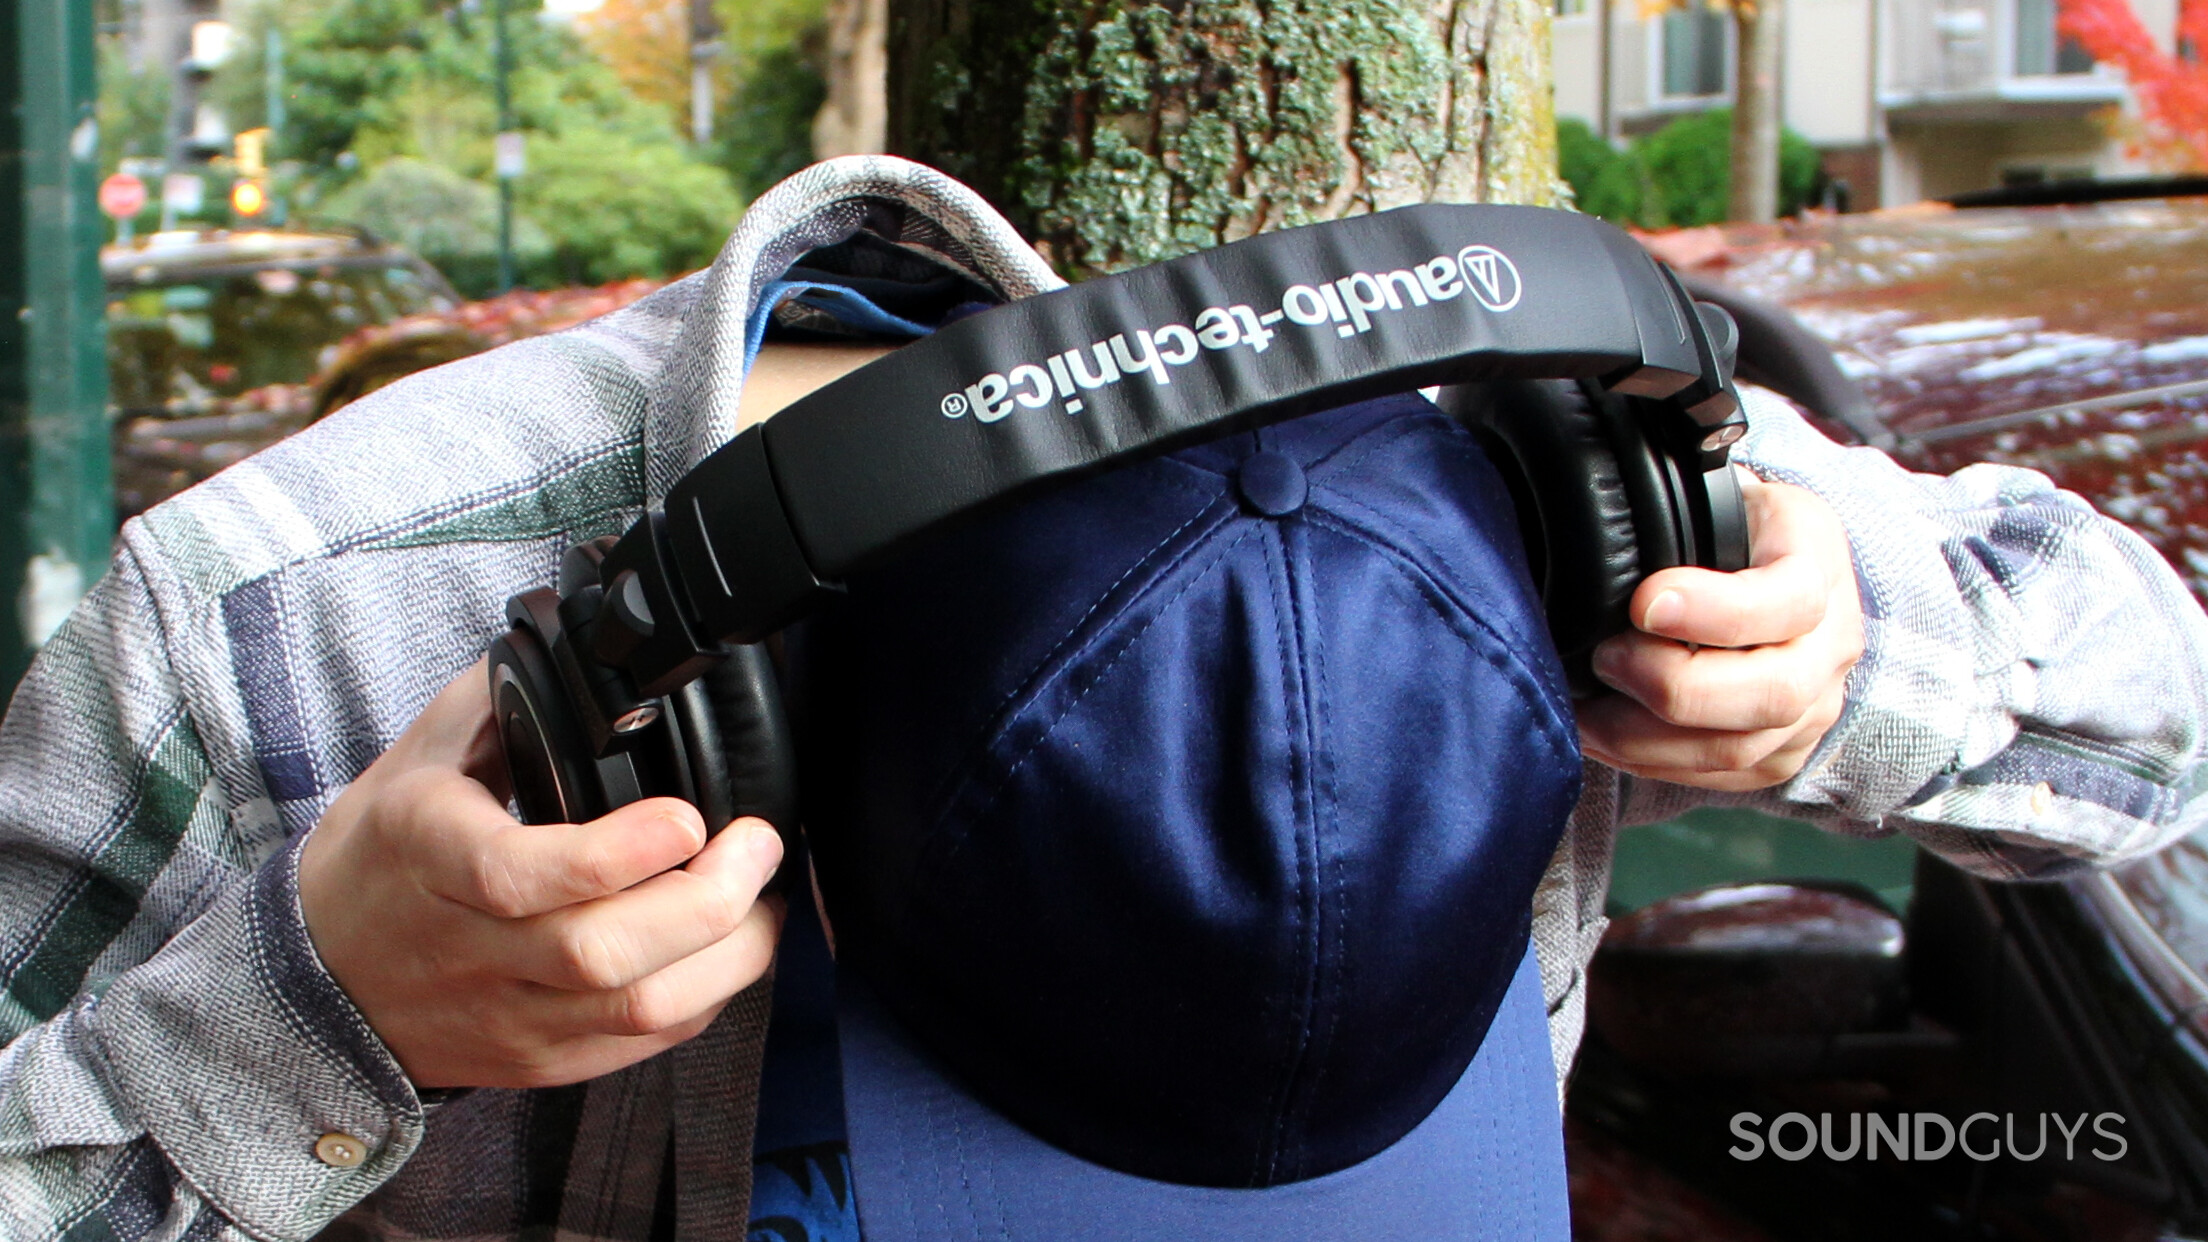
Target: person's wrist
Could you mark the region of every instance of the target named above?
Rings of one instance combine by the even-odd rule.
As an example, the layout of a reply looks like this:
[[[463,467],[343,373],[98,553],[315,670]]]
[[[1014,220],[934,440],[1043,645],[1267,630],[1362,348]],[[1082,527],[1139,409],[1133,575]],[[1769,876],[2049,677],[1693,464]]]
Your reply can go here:
[[[306,1239],[396,1173],[422,1141],[424,1117],[420,1101],[400,1067],[320,961],[308,939],[298,905],[296,841],[230,886],[148,960],[116,977],[92,1017],[113,1089],[163,1154],[222,1215],[258,1238]]]

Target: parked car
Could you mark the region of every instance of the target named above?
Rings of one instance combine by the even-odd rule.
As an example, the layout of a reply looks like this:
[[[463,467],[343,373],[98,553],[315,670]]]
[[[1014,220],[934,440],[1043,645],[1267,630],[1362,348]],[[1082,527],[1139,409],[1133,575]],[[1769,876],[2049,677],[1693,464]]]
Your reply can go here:
[[[1577,1232],[1585,1239],[2147,1239],[2208,1236],[2208,836],[2120,869],[2052,885],[1989,885],[1899,840],[1843,842],[1806,826],[1718,811],[1627,833],[1620,843],[1612,922],[1589,982],[1590,1033],[1569,1095]],[[1695,289],[1730,303],[1745,333],[1809,330],[1831,350],[1831,374],[1780,376],[1778,386],[1813,393],[1835,438],[1880,444],[1913,468],[1943,471],[1986,459],[2042,469],[2140,532],[2208,599],[2208,197],[1940,207],[1722,228],[1648,239]],[[1874,1162],[1846,1144],[1850,1127],[1978,1118],[1975,1146],[1901,1160],[1889,1143]],[[2053,1150],[2034,1151],[2042,1116],[2058,1119]],[[2058,1136],[2083,1118],[2115,1135]]]
[[[1985,459],[2032,465],[2139,531],[2171,560],[2202,599],[2208,592],[2208,310],[2208,196],[2015,207],[1921,208],[1853,216],[1816,216],[1763,227],[1729,226],[1672,235],[1652,243],[1688,278],[1706,288],[1744,294],[1783,308],[1825,342],[1868,401],[1863,426],[1827,428],[1843,438],[1886,437],[1882,444],[1912,468],[1944,472]]]
[[[115,471],[118,515],[125,519],[403,376],[528,336],[550,332],[617,309],[661,285],[648,279],[553,291],[519,291],[477,302],[463,302],[433,269],[404,250],[353,236],[245,233],[201,245],[109,254],[111,358],[116,398]]]
[[[257,230],[156,233],[134,244],[103,251],[118,510],[126,517],[304,424],[309,385],[335,345],[362,328],[456,306],[461,301],[435,269],[405,250],[359,234]],[[203,446],[195,455],[170,446]]]

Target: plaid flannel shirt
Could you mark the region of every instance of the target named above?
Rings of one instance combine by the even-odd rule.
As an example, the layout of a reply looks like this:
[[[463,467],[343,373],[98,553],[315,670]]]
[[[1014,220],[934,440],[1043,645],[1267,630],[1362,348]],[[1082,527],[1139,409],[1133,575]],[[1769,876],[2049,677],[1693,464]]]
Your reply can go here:
[[[736,393],[766,317],[759,293],[801,253],[864,228],[1018,298],[1059,282],[973,194],[937,174],[885,158],[853,157],[805,172],[755,204],[713,268],[604,319],[403,380],[127,525],[112,567],[36,661],[0,732],[0,1238],[124,1240],[349,1237],[646,1239],[665,1162],[674,1161],[678,1238],[743,1236],[763,999],[749,993],[700,1039],[609,1077],[553,1091],[480,1090],[428,1107],[315,956],[297,904],[296,847],[337,793],[393,741],[437,689],[481,654],[514,590],[551,581],[559,553],[576,541],[617,531],[735,428]],[[1981,465],[1946,479],[1908,475],[1876,451],[1834,447],[1776,399],[1756,396],[1742,458],[1763,474],[1816,489],[1844,518],[1856,553],[1869,639],[1842,717],[1802,775],[1780,790],[1727,799],[1590,768],[1586,794],[1537,900],[1536,925],[1560,1064],[1569,1064],[1617,826],[1712,802],[1762,806],[1860,836],[1902,832],[1980,874],[2033,878],[2137,856],[2193,828],[2208,706],[2208,624],[2167,566],[2141,541],[2032,472]],[[348,1168],[316,1158],[317,1139],[333,1132],[359,1138],[366,1158]]]

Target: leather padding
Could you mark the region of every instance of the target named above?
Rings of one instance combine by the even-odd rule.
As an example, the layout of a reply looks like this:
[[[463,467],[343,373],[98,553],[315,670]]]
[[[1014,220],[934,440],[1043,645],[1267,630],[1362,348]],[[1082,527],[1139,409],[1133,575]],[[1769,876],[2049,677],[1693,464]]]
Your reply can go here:
[[[1484,440],[1519,504],[1521,528],[1553,637],[1576,695],[1597,692],[1588,663],[1595,644],[1630,627],[1628,608],[1635,587],[1648,573],[1684,562],[1685,536],[1665,464],[1647,441],[1642,425],[1620,400],[1590,383],[1556,380],[1492,382],[1446,390],[1441,403]]]
[[[680,732],[695,785],[695,799],[710,833],[745,815],[763,817],[784,836],[786,852],[797,825],[797,781],[795,747],[783,707],[774,662],[763,644],[737,645],[705,675],[668,697],[680,723]]]

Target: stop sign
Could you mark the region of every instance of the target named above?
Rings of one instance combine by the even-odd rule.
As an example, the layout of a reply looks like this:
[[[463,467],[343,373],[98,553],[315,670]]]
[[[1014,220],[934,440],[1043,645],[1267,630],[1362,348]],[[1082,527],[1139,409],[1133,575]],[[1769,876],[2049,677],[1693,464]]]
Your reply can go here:
[[[145,206],[147,199],[147,187],[139,177],[126,173],[117,173],[103,180],[98,191],[98,204],[102,212],[118,220],[135,217]]]

